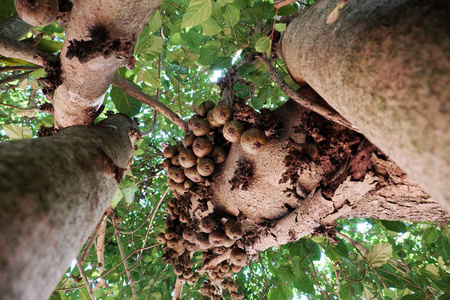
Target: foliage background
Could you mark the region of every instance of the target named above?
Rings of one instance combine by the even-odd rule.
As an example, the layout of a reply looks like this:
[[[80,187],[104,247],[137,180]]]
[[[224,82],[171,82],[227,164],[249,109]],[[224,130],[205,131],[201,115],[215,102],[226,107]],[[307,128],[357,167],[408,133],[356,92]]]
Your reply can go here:
[[[370,219],[340,220],[337,228],[338,236],[336,246],[322,236],[306,237],[296,242],[262,252],[243,269],[235,278],[241,292],[245,293],[247,299],[450,299],[450,226],[443,224],[424,223],[416,224]],[[216,84],[217,76],[224,76],[229,68],[248,53],[265,53],[272,58],[278,73],[294,88],[295,84],[288,74],[282,60],[272,53],[270,33],[274,26],[280,33],[287,27],[283,20],[313,3],[298,2],[282,7],[277,13],[270,1],[248,0],[202,0],[182,1],[165,0],[144,29],[135,48],[136,65],[133,70],[119,69],[118,74],[130,80],[146,93],[154,97],[187,120],[202,101],[220,99],[220,89]],[[105,241],[105,271],[102,277],[107,281],[109,287],[97,289],[94,294],[97,299],[131,299],[132,293],[126,274],[115,231],[120,233],[121,241],[138,299],[171,299],[176,277],[171,266],[165,264],[161,258],[164,252],[154,239],[158,233],[164,231],[165,201],[170,195],[167,191],[166,175],[161,166],[163,145],[181,140],[183,132],[166,119],[116,87],[112,87],[106,94],[104,104],[108,110],[121,112],[139,118],[142,130],[153,129],[150,135],[139,141],[132,167],[112,201],[117,223],[116,229],[108,220]],[[52,116],[40,112],[37,108],[47,101],[42,93],[40,79],[46,75],[42,69],[27,70],[29,63],[0,56],[0,143],[10,139],[34,138],[41,126],[50,127],[54,124]],[[248,104],[258,110],[263,107],[275,108],[287,100],[286,95],[272,82],[264,64],[244,64],[238,69],[243,79],[234,86],[236,97],[248,100]],[[72,263],[51,299],[90,299],[89,295],[76,265]],[[34,29],[26,38],[44,34],[38,47],[52,53],[60,51],[64,37],[64,29],[54,24]],[[95,247],[91,247],[83,266],[86,277],[94,283],[99,276]],[[202,299],[199,290],[201,280],[194,286],[183,287],[184,299]],[[15,12],[12,0],[0,2],[0,21],[6,18]],[[8,66],[23,66],[25,70],[5,71]],[[198,263],[202,260],[199,254],[193,259]],[[222,297],[230,299],[225,291]],[[279,17],[274,25],[275,14]]]

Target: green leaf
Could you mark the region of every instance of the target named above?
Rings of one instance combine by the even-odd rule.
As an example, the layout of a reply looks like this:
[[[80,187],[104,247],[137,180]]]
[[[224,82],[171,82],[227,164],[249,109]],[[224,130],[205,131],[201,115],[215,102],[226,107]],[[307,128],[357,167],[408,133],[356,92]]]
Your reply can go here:
[[[381,243],[373,246],[369,250],[366,256],[366,258],[370,264],[374,267],[380,267],[384,265],[390,258],[392,254],[392,248],[391,244],[387,243]]]
[[[191,51],[197,51],[201,44],[203,36],[202,35],[202,34],[192,29],[187,32],[181,32],[180,34],[182,39],[186,42],[189,47],[191,47]]]
[[[285,31],[286,27],[286,24],[282,23],[278,23],[276,24],[275,25],[275,29],[280,32],[281,32]]]
[[[153,14],[149,21],[149,30],[152,32],[157,32],[162,25],[162,20],[161,15],[159,10],[156,10]]]
[[[404,223],[399,221],[395,221],[381,220],[382,225],[387,229],[396,232],[406,232],[407,227]]]
[[[444,260],[448,262],[450,259],[450,246],[449,239],[444,235],[440,235],[436,242],[437,249],[436,251]]]
[[[374,299],[375,296],[372,293],[369,289],[368,286],[364,285],[364,287],[362,297],[363,300],[369,300]]]
[[[287,282],[291,282],[291,283],[295,281],[296,277],[292,270],[290,265],[283,265],[285,266],[280,266],[277,270],[276,268],[276,273],[283,281]]]
[[[194,0],[190,2],[188,9],[184,15],[182,19],[181,28],[189,27],[193,27],[197,25],[201,24],[207,20],[211,16],[212,10],[212,5],[211,0]]]
[[[263,37],[259,39],[258,39],[255,45],[255,47],[256,51],[260,52],[264,52],[263,53],[269,50],[271,46],[271,41],[269,37]]]
[[[422,244],[430,244],[434,243],[439,236],[440,235],[439,231],[434,228],[430,227],[425,229],[422,236],[422,241],[421,239]]]
[[[258,110],[261,109],[264,104],[268,100],[270,96],[271,88],[269,87],[263,87],[261,88],[260,88],[256,96],[251,99],[251,102],[254,108]]]
[[[30,128],[26,127],[21,127],[17,125],[11,124],[7,125],[2,125],[3,129],[11,140],[16,140],[27,139],[32,138],[32,133]]]
[[[228,4],[225,9],[223,16],[225,23],[232,27],[238,24],[240,17],[240,13],[238,9],[235,6]]]
[[[115,193],[110,203],[111,207],[114,209],[121,200],[123,197],[122,189],[118,188]]]
[[[29,109],[20,109],[16,108],[12,111],[17,115],[23,117],[32,118],[36,116],[36,110],[35,108]]]
[[[294,282],[294,286],[299,290],[305,293],[314,293],[314,285],[312,280],[309,274],[303,272],[299,274],[298,273],[296,279]]]
[[[132,187],[124,189],[123,192],[125,200],[127,203],[127,204],[131,205],[134,199],[134,196],[137,190],[136,186],[132,186]]]
[[[282,285],[272,289],[269,293],[268,298],[268,300],[289,300],[292,295],[292,290],[289,286],[285,285]]]
[[[44,69],[38,69],[34,71],[29,74],[30,77],[36,78],[36,79],[45,77],[47,74]]]
[[[127,114],[127,115],[131,117],[137,114],[140,110],[142,106],[142,103],[127,94],[119,88],[113,86],[110,93],[111,98],[117,110],[121,113]]]
[[[199,62],[204,65],[208,65],[214,63],[216,60],[218,53],[220,49],[219,47],[212,45],[208,44],[204,46],[199,50]]]
[[[42,50],[48,53],[54,53],[58,52],[62,49],[63,43],[59,41],[47,39],[48,38],[42,38],[39,43],[36,47],[37,49]]]
[[[212,36],[217,34],[222,31],[222,27],[218,24],[216,20],[211,17],[206,20],[206,21],[202,23],[203,29],[203,35],[206,36]]]
[[[249,63],[246,63],[241,66],[240,66],[238,70],[241,76],[244,77],[251,73],[252,72],[256,70],[255,66],[254,65]]]

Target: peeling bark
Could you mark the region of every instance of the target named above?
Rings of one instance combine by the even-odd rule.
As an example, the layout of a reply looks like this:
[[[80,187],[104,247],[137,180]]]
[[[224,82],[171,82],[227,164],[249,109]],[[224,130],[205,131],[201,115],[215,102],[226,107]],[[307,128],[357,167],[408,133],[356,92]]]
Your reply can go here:
[[[449,2],[437,0],[423,2],[416,0],[352,1],[348,2],[335,23],[326,25],[327,14],[338,4],[339,0],[325,0],[304,11],[290,23],[282,40],[282,53],[289,71],[296,81],[306,82],[334,108],[354,125],[374,144],[392,159],[446,209],[450,212],[450,186],[447,180],[450,176],[450,81],[450,41],[448,15],[450,8]]]
[[[130,128],[137,128],[136,124],[126,116],[118,114],[111,117],[94,126],[75,126],[62,130],[54,136],[35,139],[5,142],[0,144],[0,227],[2,231],[0,238],[0,263],[2,271],[0,275],[0,288],[3,299],[47,299],[82,246],[104,212],[132,158],[134,139],[130,134]]]

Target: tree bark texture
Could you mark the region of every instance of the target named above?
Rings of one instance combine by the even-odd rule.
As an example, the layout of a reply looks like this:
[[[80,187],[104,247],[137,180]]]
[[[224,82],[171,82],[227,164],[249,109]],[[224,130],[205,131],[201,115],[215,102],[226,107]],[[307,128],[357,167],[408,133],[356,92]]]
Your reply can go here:
[[[97,110],[103,102],[104,95],[109,87],[118,68],[126,65],[133,68],[134,64],[133,52],[135,44],[143,28],[161,0],[128,0],[119,2],[112,0],[102,0],[100,1],[75,1],[67,26],[65,41],[61,53],[62,84],[57,87],[54,94],[53,104],[55,108],[54,116],[57,125],[62,128],[73,125],[84,125],[93,124]]]
[[[127,116],[118,114],[110,117],[94,126],[77,126],[69,127],[50,137],[0,143],[0,227],[2,231],[0,235],[0,299],[47,299],[80,249],[106,209],[131,161],[137,125]]]
[[[393,162],[361,135],[327,120],[292,101],[288,101],[271,115],[269,119],[279,122],[278,134],[271,138],[267,148],[257,155],[246,154],[238,143],[233,144],[225,162],[217,167],[211,186],[212,195],[207,210],[194,202],[190,213],[199,219],[213,212],[225,217],[230,216],[238,217],[248,234],[242,245],[249,253],[253,254],[271,247],[276,247],[320,230],[333,227],[337,219],[357,217],[417,222],[424,221],[435,221],[445,223],[450,220],[450,216]],[[305,87],[299,91],[304,94],[314,92],[309,88]],[[233,182],[242,184],[233,188]]]
[[[416,0],[348,1],[335,24],[326,24],[327,15],[338,4],[340,0],[323,0],[303,12],[289,24],[282,40],[282,53],[289,71],[295,80],[307,83],[333,107],[354,125],[373,143],[410,175],[420,186],[446,209],[450,211],[450,135],[450,24],[448,17],[450,5],[447,1],[434,0],[425,2]]]

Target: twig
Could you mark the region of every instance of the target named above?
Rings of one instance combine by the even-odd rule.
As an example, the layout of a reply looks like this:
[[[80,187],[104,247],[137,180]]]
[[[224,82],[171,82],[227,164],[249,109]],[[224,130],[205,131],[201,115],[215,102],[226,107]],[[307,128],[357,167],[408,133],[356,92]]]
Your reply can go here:
[[[107,225],[106,219],[104,219],[101,225],[98,233],[96,249],[98,266],[98,270],[99,274],[103,273],[104,271],[104,253],[105,239],[106,223]],[[102,277],[100,280],[93,289],[94,291],[103,286],[107,287],[107,283],[106,282]]]
[[[324,106],[319,104],[312,101],[308,98],[294,90],[281,78],[273,67],[271,63],[265,55],[263,56],[257,56],[255,57],[265,64],[267,68],[270,75],[274,81],[282,90],[286,95],[298,103],[302,106],[318,114],[331,121],[339,124],[357,132],[359,132],[357,128],[356,128],[348,121],[337,112]]]
[[[4,67],[0,67],[0,73],[11,71],[28,70],[35,70],[44,68],[41,66],[6,66]]]
[[[170,189],[170,187],[168,187],[162,196],[157,205],[154,211],[151,219],[149,223],[149,226],[147,230],[145,240],[144,238],[143,247],[142,245],[143,249],[145,245],[148,238],[149,233],[150,229],[152,226],[153,221],[156,214],[162,202],[165,198]],[[139,255],[141,256],[143,250],[142,250]]]
[[[80,261],[83,263],[87,256],[94,242],[100,228],[107,215],[107,213],[105,212],[98,223],[97,224],[88,240],[84,249],[82,253],[81,252]]]
[[[175,124],[180,127],[183,131],[188,132],[187,122],[185,121],[177,115],[173,111],[163,104],[159,102],[154,98],[148,95],[143,92],[138,88],[130,81],[124,78],[117,76],[113,78],[112,84],[122,89],[126,93],[141,102],[148,105],[156,110]]]
[[[46,61],[50,61],[55,56],[44,51],[39,50],[32,47],[31,43],[23,41],[18,41],[0,36],[0,55],[7,57],[19,59],[29,62],[34,64],[43,66]]]
[[[19,74],[10,76],[5,78],[1,80],[0,81],[0,86],[6,84],[6,83],[14,81],[20,79],[27,78],[31,71],[30,71]]]
[[[127,261],[126,261],[121,241],[117,226],[116,225],[115,215],[112,209],[107,209],[109,210],[109,214],[111,214],[111,218],[115,232],[116,237],[119,249],[123,262],[128,279],[132,291],[133,299],[137,300],[136,292],[128,265]]]
[[[263,264],[260,254],[259,252],[258,255],[258,259],[260,263],[263,273],[264,277],[264,287],[260,297],[261,300],[264,295],[268,285],[267,282],[267,277],[264,265]]]
[[[183,281],[177,278],[175,284],[173,294],[172,300],[177,300],[181,299],[182,290],[184,283]]]
[[[80,259],[77,257],[76,256],[76,260],[78,268],[85,282],[85,285],[92,300],[95,300],[93,293],[88,281],[83,269],[82,266]]]
[[[202,266],[198,271],[199,274],[204,274],[210,266],[215,266],[217,265],[223,261],[227,260],[230,256],[232,249],[228,249],[223,253],[221,254],[216,256],[209,261],[203,264]]]

